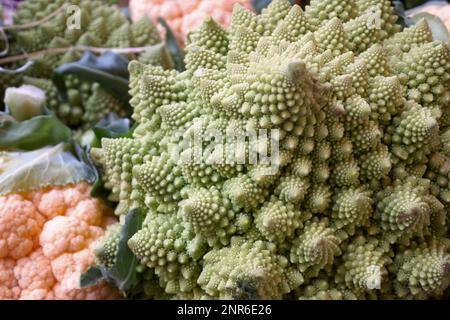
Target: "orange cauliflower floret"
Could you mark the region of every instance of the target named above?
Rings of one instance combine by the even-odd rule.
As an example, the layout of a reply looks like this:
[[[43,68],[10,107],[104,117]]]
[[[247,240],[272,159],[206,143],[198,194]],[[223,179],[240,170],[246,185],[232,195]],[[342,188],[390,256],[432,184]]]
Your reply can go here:
[[[118,292],[103,282],[88,288],[79,288],[80,276],[95,261],[92,249],[95,241],[103,235],[105,227],[117,220],[105,215],[111,211],[99,200],[90,197],[90,186],[84,182],[73,186],[49,188],[28,193],[0,196],[0,299],[114,299],[119,298]]]
[[[11,259],[0,259],[0,299],[17,299],[20,294],[20,289],[18,285],[17,281],[14,275],[14,270],[15,260]]]
[[[96,286],[92,288],[80,289],[79,284],[80,275],[91,265],[94,260],[94,256],[91,249],[85,249],[72,254],[68,253],[62,255],[52,262],[52,269],[54,274],[58,281],[58,284],[55,288],[55,297],[58,299],[92,299],[96,297],[99,299],[113,299],[119,297],[116,291],[104,285]]]
[[[130,0],[129,5],[131,16],[133,21],[137,21],[145,15],[149,16],[154,22],[159,17],[163,17],[168,23],[182,45],[185,43],[188,33],[199,27],[206,17],[212,16],[215,21],[224,27],[228,27],[231,20],[231,14],[236,3],[240,4],[248,9],[252,9],[251,0],[216,0],[212,1],[198,0],[174,0],[170,1],[162,0]],[[160,31],[163,32],[162,28]]]
[[[45,220],[32,203],[26,200],[21,195],[8,195],[10,196],[0,197],[0,258],[5,258],[10,257],[14,259],[18,259],[26,256],[38,245],[39,235],[43,224]]]
[[[45,190],[34,192],[31,196],[32,201],[41,213],[48,219],[58,216],[73,216],[86,222],[91,225],[101,225],[103,220],[103,214],[107,209],[99,199],[94,199],[90,197],[90,190],[88,185],[84,184],[79,184],[72,188],[56,188],[49,191]]]
[[[14,275],[18,282],[18,284],[22,291],[20,297],[22,299],[31,299],[35,297],[39,299],[45,299],[49,296],[52,289],[56,282],[55,278],[53,274],[50,259],[44,255],[42,249],[38,249],[29,256],[18,260],[14,268]]]
[[[76,186],[75,188],[62,190],[66,204],[70,207],[74,207],[77,203],[81,202],[81,201],[90,197],[90,189],[86,189],[85,187],[81,186]]]
[[[117,291],[108,286],[105,282],[97,285],[81,289],[75,289],[73,283],[64,281],[57,284],[54,289],[55,293],[55,298],[59,300],[112,300],[119,299],[120,297]]]
[[[73,217],[59,216],[46,223],[40,237],[40,243],[43,249],[45,255],[51,258],[55,258],[66,252],[70,253],[82,250],[88,246],[95,239],[103,234],[102,228],[90,226],[86,223]]]
[[[78,203],[75,207],[68,210],[66,214],[67,216],[74,217],[85,222],[90,225],[95,226],[100,226],[103,222],[103,217],[102,213],[105,211],[105,207],[98,199],[94,199],[90,198],[91,199],[86,199]]]
[[[61,215],[64,215],[66,212],[68,207],[64,199],[64,195],[62,191],[57,189],[55,189],[47,192],[43,192],[37,193],[33,199],[35,204],[37,204],[37,209],[48,219]]]

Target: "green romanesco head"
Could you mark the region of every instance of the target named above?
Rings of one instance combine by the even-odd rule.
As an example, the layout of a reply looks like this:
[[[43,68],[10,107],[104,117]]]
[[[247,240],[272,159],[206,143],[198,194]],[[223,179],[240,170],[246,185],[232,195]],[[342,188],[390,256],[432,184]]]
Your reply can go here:
[[[450,201],[450,160],[448,150],[450,120],[447,95],[450,88],[450,51],[448,45],[432,39],[425,20],[400,32],[389,0],[313,1],[305,11],[285,0],[274,0],[260,16],[235,6],[229,32],[222,29],[210,18],[190,36],[186,50],[187,71],[179,72],[134,61],[130,63],[130,89],[133,118],[138,124],[131,138],[103,139],[101,148],[94,149],[91,154],[102,169],[112,199],[119,202],[116,212],[120,216],[135,205],[148,212],[145,225],[129,240],[129,246],[144,268],[157,277],[161,288],[171,297],[257,299],[357,299],[434,297],[448,286],[448,251],[446,246],[431,245],[431,239],[448,240]],[[374,29],[365,23],[369,14],[380,14],[380,28]]]

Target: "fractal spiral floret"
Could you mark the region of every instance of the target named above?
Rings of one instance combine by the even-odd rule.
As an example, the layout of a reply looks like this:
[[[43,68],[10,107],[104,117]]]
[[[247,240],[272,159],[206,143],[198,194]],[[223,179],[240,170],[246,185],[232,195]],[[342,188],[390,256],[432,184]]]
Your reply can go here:
[[[130,209],[139,208],[147,215],[141,229],[129,239],[128,245],[140,262],[139,268],[154,275],[162,297],[180,298],[289,299],[411,299],[438,298],[450,282],[450,262],[448,233],[450,206],[449,110],[450,106],[450,51],[447,44],[434,40],[425,19],[401,32],[389,0],[312,1],[305,11],[286,0],[274,0],[259,16],[236,4],[228,32],[209,18],[190,36],[186,49],[186,71],[179,72],[134,61],[129,64],[131,104],[134,110],[133,118],[138,124],[131,137],[115,139],[103,138],[101,147],[92,149],[91,154],[102,169],[111,200],[118,201],[117,215],[124,216]],[[99,264],[108,267],[115,258],[113,227],[97,248]],[[265,132],[268,139],[223,141],[230,132]],[[375,13],[380,19],[378,27],[370,26],[367,17]],[[254,155],[268,161],[251,161]],[[234,156],[244,161],[228,161]]]

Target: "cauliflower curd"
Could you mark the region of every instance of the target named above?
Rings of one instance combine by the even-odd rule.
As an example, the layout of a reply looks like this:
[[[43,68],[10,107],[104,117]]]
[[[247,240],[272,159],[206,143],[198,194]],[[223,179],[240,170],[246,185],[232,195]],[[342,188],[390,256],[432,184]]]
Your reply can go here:
[[[114,299],[119,298],[118,292],[110,287],[104,282],[88,288],[80,289],[80,275],[87,270],[94,260],[93,247],[95,241],[103,235],[105,227],[115,220],[104,216],[109,211],[100,200],[91,198],[89,194],[90,188],[88,184],[82,183],[63,187],[55,187],[27,193],[6,195],[0,197],[0,299]]]

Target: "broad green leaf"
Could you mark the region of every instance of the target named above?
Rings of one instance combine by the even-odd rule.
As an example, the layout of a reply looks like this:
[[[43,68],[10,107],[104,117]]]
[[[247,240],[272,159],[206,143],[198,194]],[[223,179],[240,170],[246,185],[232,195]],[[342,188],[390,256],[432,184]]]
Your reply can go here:
[[[105,117],[100,120],[92,129],[90,129],[84,133],[81,139],[81,144],[84,146],[97,147],[101,147],[101,138],[109,138],[130,137],[132,133],[132,130],[130,130],[131,122],[128,118],[120,118],[114,113],[110,113]]]
[[[436,16],[429,13],[424,12],[420,12],[411,17],[412,20],[416,23],[422,19],[423,18],[426,20],[432,32],[434,40],[441,40],[446,42],[449,41],[450,37],[449,36],[449,32],[445,25],[440,18]]]
[[[108,116],[102,119],[94,126],[93,130],[97,139],[100,140],[105,137],[108,138],[115,138],[127,136],[131,135],[130,129],[131,125],[131,121],[127,118],[119,118],[115,113],[110,113]]]
[[[69,150],[68,144],[61,143],[55,146],[42,148],[34,151],[18,152],[0,152],[0,195],[9,193],[26,192],[49,186],[60,186],[68,184],[75,184],[84,181],[91,183],[95,180],[94,174],[89,166],[84,163],[79,161]]]
[[[167,22],[160,16],[157,21],[165,28],[166,32],[166,40],[165,38],[166,45],[172,57],[172,59],[175,65],[175,69],[181,72],[186,69],[184,59],[184,52],[177,40],[173,32]]]
[[[80,282],[83,287],[94,285],[101,280],[106,280],[121,291],[128,296],[132,296],[139,289],[139,275],[137,272],[137,268],[138,260],[129,248],[128,245],[128,241],[142,226],[144,218],[138,209],[133,209],[126,215],[124,224],[121,227],[121,232],[118,247],[116,262],[113,268],[108,270],[103,267],[99,266],[92,267],[80,276]]]
[[[83,147],[75,143],[73,143],[72,147],[73,153],[77,155],[78,159],[90,167],[93,173],[95,182],[93,183],[90,195],[96,198],[101,198],[110,208],[115,208],[116,203],[111,202],[108,198],[110,191],[105,189],[103,180],[100,172],[97,167],[94,163],[90,156],[90,151],[91,147],[89,145]]]
[[[128,246],[128,241],[137,231],[141,229],[144,218],[144,215],[137,209],[133,209],[126,215],[124,224],[121,228],[121,231],[118,248],[116,263],[112,271],[112,277],[114,278],[117,288],[122,291],[125,292],[137,284],[137,275],[136,269],[138,262],[136,257]]]
[[[406,9],[411,9],[421,5],[429,1],[430,0],[403,0],[404,5]]]
[[[113,52],[108,51],[101,55],[97,56],[90,52],[86,51],[81,59],[78,61],[62,65],[55,70],[53,76],[53,80],[64,101],[67,99],[66,86],[65,87],[64,75],[71,74],[75,75],[82,80],[99,83],[101,87],[115,97],[125,105],[128,105],[130,97],[128,91],[128,80],[129,76],[128,69],[128,59],[121,55]]]
[[[414,23],[407,15],[405,11],[405,7],[402,1],[396,0],[393,1],[394,10],[394,14],[398,16],[398,20],[397,22],[401,27],[402,31],[405,28],[412,26]]]
[[[80,279],[80,287],[83,288],[96,285],[99,281],[104,280],[104,276],[102,271],[101,268],[97,267],[93,266],[95,267],[90,267],[85,273],[81,274]]]
[[[3,120],[0,120],[0,150],[35,150],[50,145],[54,145],[63,142],[70,142],[72,134],[70,129],[54,116],[45,115],[43,116],[38,116],[26,121],[20,122],[15,122]]]

